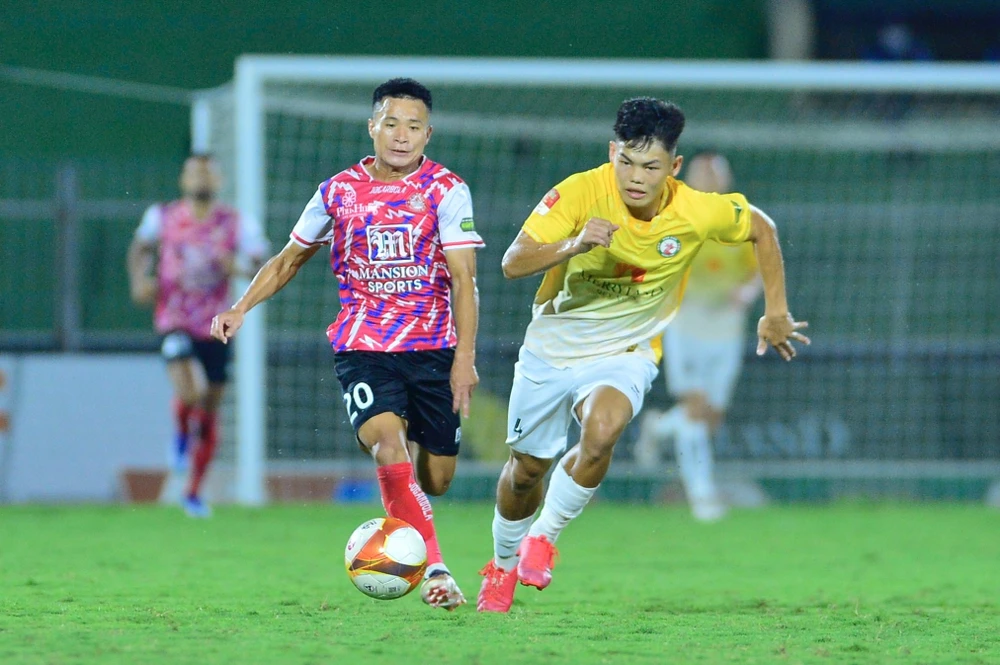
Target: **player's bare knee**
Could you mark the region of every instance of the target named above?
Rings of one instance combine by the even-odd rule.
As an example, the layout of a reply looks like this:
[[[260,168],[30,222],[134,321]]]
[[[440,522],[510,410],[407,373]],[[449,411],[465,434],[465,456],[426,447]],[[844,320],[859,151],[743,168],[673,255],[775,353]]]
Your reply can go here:
[[[207,394],[207,389],[199,385],[194,381],[180,381],[175,384],[175,389],[178,399],[187,406],[196,407],[203,407]]]
[[[375,459],[379,465],[384,465],[402,463],[411,461],[406,446],[400,441],[396,432],[387,432],[377,431],[374,437],[368,438],[367,442],[359,439],[361,443]]]
[[[454,467],[447,469],[419,468],[423,466],[418,464],[418,470],[416,474],[417,483],[426,494],[432,496],[440,496],[445,494],[449,488],[454,476]]]
[[[628,421],[612,414],[589,415],[583,422],[581,430],[581,442],[585,452],[588,448],[592,451],[603,450],[610,453],[625,427]]]
[[[684,401],[685,413],[689,419],[696,421],[709,421],[712,410],[705,395],[701,393],[692,393],[687,395]]]
[[[452,480],[452,477],[435,476],[431,474],[431,477],[424,480],[418,479],[421,488],[427,495],[436,497],[444,495],[449,488]]]
[[[507,464],[509,484],[515,494],[526,494],[531,492],[544,478],[546,472],[551,464],[551,460],[544,460],[526,455],[512,455]]]

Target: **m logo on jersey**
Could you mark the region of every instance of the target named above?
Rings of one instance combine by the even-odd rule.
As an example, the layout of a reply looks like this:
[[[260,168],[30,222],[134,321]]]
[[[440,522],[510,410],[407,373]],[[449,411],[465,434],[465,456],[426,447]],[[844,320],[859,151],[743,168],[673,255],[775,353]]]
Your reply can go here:
[[[414,261],[413,250],[412,226],[408,224],[372,226],[367,227],[368,255],[369,260],[374,263],[410,263]]]
[[[537,205],[534,210],[534,212],[540,215],[546,215],[558,201],[560,197],[558,190],[553,187]]]
[[[673,236],[667,236],[660,240],[657,246],[657,251],[665,258],[671,258],[679,252],[681,248],[681,244],[679,239]]]

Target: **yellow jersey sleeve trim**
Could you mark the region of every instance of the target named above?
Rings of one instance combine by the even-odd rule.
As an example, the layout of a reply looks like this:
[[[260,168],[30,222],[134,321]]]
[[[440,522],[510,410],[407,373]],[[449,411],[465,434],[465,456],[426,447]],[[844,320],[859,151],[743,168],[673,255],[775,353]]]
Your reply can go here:
[[[529,226],[526,222],[522,229],[523,232],[537,242],[543,244],[548,244],[556,241],[549,241],[544,238],[543,235],[539,234],[537,230],[531,226]]]

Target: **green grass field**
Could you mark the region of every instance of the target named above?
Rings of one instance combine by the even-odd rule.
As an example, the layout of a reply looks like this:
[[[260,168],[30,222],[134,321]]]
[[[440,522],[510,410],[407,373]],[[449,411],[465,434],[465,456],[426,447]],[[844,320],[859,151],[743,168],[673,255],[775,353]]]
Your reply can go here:
[[[416,594],[388,603],[368,599],[354,589],[343,571],[342,552],[348,535],[362,520],[381,513],[376,506],[275,507],[259,511],[223,508],[209,521],[190,521],[177,510],[157,507],[8,507],[0,509],[0,664],[84,663],[420,663],[962,663],[1000,663],[1000,513],[969,504],[786,506],[737,514],[717,525],[694,524],[683,509],[595,504],[562,535],[560,560],[552,585],[543,592],[521,587],[511,615],[479,615],[474,610],[479,568],[489,557],[491,505],[437,502],[437,519],[445,555],[472,604],[450,614],[423,606]]]

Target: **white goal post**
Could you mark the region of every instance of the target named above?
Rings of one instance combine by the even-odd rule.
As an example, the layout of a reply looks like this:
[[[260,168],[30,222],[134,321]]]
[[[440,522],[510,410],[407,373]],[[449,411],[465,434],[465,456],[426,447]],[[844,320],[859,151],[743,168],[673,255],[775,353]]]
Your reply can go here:
[[[796,123],[762,113],[718,114],[701,122],[691,113],[684,139],[715,147],[736,149],[749,144],[783,150],[807,144],[820,151],[867,150],[908,150],[947,153],[1000,148],[996,115],[973,108],[985,94],[989,107],[1000,93],[1000,68],[990,65],[907,63],[895,64],[526,59],[278,56],[245,55],[236,60],[234,85],[196,99],[191,115],[195,145],[229,155],[230,198],[243,212],[262,220],[277,216],[273,229],[290,228],[294,220],[288,209],[269,210],[268,113],[286,112],[351,119],[362,125],[370,110],[363,102],[308,91],[314,86],[333,91],[339,86],[372,87],[392,77],[405,76],[417,79],[437,93],[435,86],[519,90],[614,92],[613,104],[620,102],[624,90],[657,95],[666,90],[730,95],[784,93],[836,96],[835,102],[854,94],[939,96],[957,120],[936,118],[932,112],[882,122],[885,118],[852,117],[849,106],[837,118]],[[265,480],[268,443],[268,367],[264,307],[249,314],[236,342],[235,391],[236,500],[243,505],[266,503]],[[495,112],[443,107],[434,111],[435,130],[451,128],[466,135],[506,137],[529,135],[560,141],[607,141],[613,117],[578,114],[502,108],[498,101]],[[343,163],[313,174],[316,184],[349,164]],[[283,236],[272,230],[271,241],[280,244]],[[809,110],[810,100],[794,102]]]

